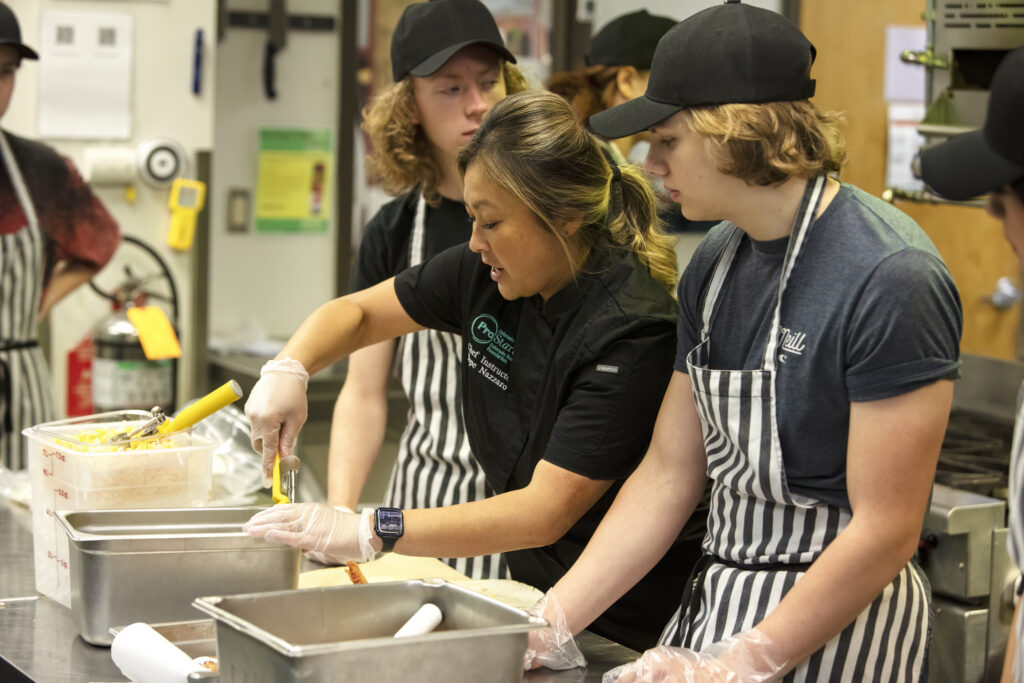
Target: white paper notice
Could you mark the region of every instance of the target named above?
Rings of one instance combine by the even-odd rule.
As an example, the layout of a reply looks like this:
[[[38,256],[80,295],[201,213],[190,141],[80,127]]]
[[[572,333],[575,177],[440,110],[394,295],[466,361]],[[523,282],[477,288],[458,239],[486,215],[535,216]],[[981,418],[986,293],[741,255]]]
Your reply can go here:
[[[132,19],[128,14],[45,11],[42,15],[40,81],[39,135],[44,138],[83,139],[129,139],[131,131]]]
[[[925,98],[926,69],[923,65],[902,62],[900,55],[904,50],[923,51],[927,43],[926,29],[922,27],[888,25],[886,31],[884,85],[885,102],[906,101],[923,102]]]
[[[889,103],[888,108],[888,144],[886,177],[885,186],[908,190],[924,190],[923,181],[914,177],[912,170],[912,162],[926,140],[917,132],[917,127],[925,112],[924,103]]]

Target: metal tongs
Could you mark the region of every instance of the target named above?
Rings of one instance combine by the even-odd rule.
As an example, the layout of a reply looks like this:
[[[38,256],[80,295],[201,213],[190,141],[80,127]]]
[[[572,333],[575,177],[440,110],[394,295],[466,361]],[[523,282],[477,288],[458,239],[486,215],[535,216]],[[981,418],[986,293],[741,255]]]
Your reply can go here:
[[[241,386],[234,380],[230,380],[214,391],[198,400],[178,413],[173,419],[169,419],[159,407],[154,407],[151,411],[151,417],[142,424],[130,430],[116,434],[106,443],[111,443],[152,436],[158,434],[166,434],[187,429],[217,411],[235,401],[242,396]]]
[[[121,432],[108,439],[107,443],[112,443],[150,436],[156,433],[158,429],[168,418],[159,406],[155,406],[150,410],[152,417],[142,424],[133,429]]]

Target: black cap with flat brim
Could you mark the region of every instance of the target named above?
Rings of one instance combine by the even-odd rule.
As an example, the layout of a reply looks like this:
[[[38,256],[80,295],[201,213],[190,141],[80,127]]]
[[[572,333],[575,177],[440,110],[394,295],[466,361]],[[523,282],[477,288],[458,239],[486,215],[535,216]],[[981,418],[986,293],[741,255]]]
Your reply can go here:
[[[16,17],[11,9],[4,3],[0,2],[0,45],[6,45],[14,48],[17,52],[20,58],[27,59],[38,60],[38,55],[35,50],[21,42],[21,38],[20,27]]]
[[[649,128],[679,111],[690,107],[737,103],[761,103],[810,99],[815,91],[815,81],[808,76],[816,53],[813,46],[795,25],[776,12],[743,4],[736,0],[727,0],[725,4],[706,9],[676,24],[658,42],[653,59],[646,93],[641,97],[590,117],[590,126],[599,135],[612,139],[627,136]]]
[[[922,178],[932,191],[941,196],[955,200],[966,200],[998,189],[1024,178],[1024,130],[1021,123],[1024,119],[1024,46],[1006,54],[993,75],[985,124],[982,129],[953,137],[945,142],[922,150],[920,157]]]
[[[495,21],[489,10],[477,0],[434,0],[410,5],[404,11],[392,35],[391,54],[393,76],[396,83],[407,75],[423,77],[433,75],[460,50],[473,45],[481,45],[491,49],[508,62],[515,63],[516,59],[506,47]]]
[[[959,201],[967,200],[1000,188],[1024,177],[1024,165],[1015,164],[994,151],[985,139],[984,130],[978,130],[953,137],[943,143],[921,150],[921,177],[936,195]]]

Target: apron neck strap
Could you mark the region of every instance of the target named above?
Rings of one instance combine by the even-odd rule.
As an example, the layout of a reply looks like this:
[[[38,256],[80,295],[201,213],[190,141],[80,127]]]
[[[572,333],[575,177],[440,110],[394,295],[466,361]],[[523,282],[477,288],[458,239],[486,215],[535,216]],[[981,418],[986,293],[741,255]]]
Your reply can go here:
[[[409,265],[410,267],[418,265],[424,260],[425,220],[427,206],[425,198],[423,194],[419,193],[414,217],[410,242]]]
[[[822,175],[807,182],[787,248],[783,264],[772,323],[761,367],[767,371],[773,371],[776,366],[776,351],[778,347],[782,298],[791,272],[814,223],[828,177]]]
[[[725,247],[718,258],[711,282],[705,294],[702,309],[702,325],[700,337],[702,342],[709,338],[710,330],[717,308],[716,304],[731,264],[744,235],[742,230],[734,226],[733,231]]]
[[[6,133],[0,129],[0,156],[5,167],[6,167],[17,197],[27,221],[29,229],[36,231],[38,227],[38,222],[34,206],[17,162],[9,145]]]

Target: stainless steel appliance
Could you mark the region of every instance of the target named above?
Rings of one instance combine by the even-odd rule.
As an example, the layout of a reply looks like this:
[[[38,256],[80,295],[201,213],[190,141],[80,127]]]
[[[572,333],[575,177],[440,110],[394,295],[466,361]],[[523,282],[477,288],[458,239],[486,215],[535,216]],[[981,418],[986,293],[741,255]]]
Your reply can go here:
[[[926,96],[929,107],[918,130],[925,136],[946,136],[979,128],[984,122],[991,78],[1002,57],[1009,51],[1024,44],[1024,4],[1017,0],[954,1],[950,0],[928,0],[926,14],[929,48],[926,52],[907,55],[905,59],[919,63],[927,67]]]
[[[998,682],[1012,615],[1012,585],[1019,572],[1010,561],[1006,547],[1007,527],[1006,491],[1016,394],[1024,377],[1024,365],[967,355],[962,358],[962,379],[956,383],[954,405],[940,457],[935,486],[923,530],[918,559],[932,586],[935,618],[929,658],[931,680],[953,683]]]

